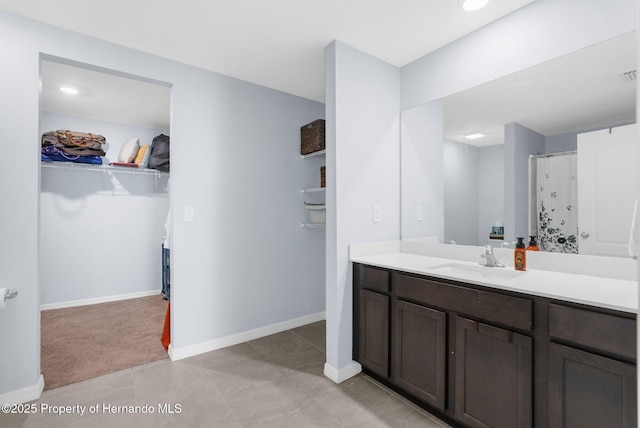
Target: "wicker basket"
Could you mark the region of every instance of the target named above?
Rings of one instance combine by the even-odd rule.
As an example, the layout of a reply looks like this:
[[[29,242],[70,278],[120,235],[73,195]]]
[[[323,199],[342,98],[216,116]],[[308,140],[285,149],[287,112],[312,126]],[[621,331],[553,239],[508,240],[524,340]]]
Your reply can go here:
[[[301,127],[301,155],[304,155],[325,149],[325,119],[319,119]]]
[[[325,188],[326,186],[326,168],[325,166],[321,166],[320,169],[320,186],[321,188]]]

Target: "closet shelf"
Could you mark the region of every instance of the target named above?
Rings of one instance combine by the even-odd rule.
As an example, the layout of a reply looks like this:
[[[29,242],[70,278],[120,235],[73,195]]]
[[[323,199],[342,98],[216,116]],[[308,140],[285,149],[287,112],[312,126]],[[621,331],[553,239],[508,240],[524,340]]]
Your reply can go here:
[[[323,224],[307,223],[300,223],[300,227],[304,228],[308,228],[325,229],[327,225]]]
[[[41,167],[59,169],[65,169],[73,171],[96,171],[105,173],[108,172],[122,173],[132,175],[147,175],[159,177],[169,175],[169,173],[160,171],[153,169],[145,169],[122,167],[107,165],[101,165],[85,164],[69,162],[59,162],[56,161],[52,162],[41,162]]]
[[[303,155],[300,155],[301,159],[304,159],[320,155],[324,155],[326,151],[326,149],[322,150]]]
[[[300,192],[303,193],[310,193],[321,192],[325,192],[327,188],[321,187],[320,188],[316,188],[300,189]]]

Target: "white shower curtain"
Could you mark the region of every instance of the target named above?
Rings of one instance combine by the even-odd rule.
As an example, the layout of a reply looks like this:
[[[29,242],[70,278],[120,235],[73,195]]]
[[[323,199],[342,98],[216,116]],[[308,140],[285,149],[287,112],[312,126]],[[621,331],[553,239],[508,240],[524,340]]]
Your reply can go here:
[[[578,226],[577,175],[577,153],[569,153],[536,158],[536,183],[535,192],[537,212],[537,223],[539,246],[542,251],[569,253],[578,253]]]

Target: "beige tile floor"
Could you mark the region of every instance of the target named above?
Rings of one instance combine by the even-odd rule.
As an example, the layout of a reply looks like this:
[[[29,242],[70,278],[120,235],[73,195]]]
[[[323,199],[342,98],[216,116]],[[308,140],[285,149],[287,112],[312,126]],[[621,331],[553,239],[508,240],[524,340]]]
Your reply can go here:
[[[37,412],[30,415],[0,414],[0,428],[22,427],[173,427],[296,427],[418,427],[443,428],[447,425],[363,375],[356,376],[338,385],[323,376],[325,340],[325,323],[319,322],[175,362],[164,360],[44,392],[40,400],[31,403]],[[68,413],[58,414],[65,406],[71,406]],[[85,406],[84,415],[78,414],[79,406]]]

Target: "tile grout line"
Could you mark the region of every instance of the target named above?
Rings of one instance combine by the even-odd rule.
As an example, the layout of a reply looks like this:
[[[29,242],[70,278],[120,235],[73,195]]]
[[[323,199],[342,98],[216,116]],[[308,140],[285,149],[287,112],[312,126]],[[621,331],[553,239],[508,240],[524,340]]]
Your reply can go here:
[[[301,339],[308,343],[313,347],[317,349],[326,355],[326,350],[319,347],[312,342],[292,330],[287,330],[289,331],[296,336]]]
[[[412,408],[430,420],[444,428],[451,428],[450,425],[445,424],[430,413],[416,404],[379,382],[363,373],[362,377],[374,385],[383,390],[406,405]]]

